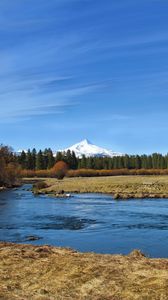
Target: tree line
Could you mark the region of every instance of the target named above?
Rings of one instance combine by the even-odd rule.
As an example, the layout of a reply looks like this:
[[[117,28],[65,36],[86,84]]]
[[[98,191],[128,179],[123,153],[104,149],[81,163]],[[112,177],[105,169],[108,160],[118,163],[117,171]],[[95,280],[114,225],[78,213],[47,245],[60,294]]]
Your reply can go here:
[[[56,156],[54,156],[52,150],[50,148],[43,150],[36,151],[36,149],[26,151],[22,151],[20,155],[15,156],[16,161],[20,165],[22,169],[29,170],[48,170],[52,168],[55,164],[55,163],[59,161],[63,161],[67,163],[68,167],[73,170],[82,169],[106,170],[119,169],[168,169],[168,154],[164,155],[158,153],[154,153],[151,155],[128,155],[113,157],[112,158],[108,157],[87,157],[83,155],[82,158],[77,158],[74,152],[72,152],[69,150],[66,152],[57,152]]]
[[[157,153],[150,155],[127,155],[109,158],[110,157],[90,157],[82,156],[82,158],[77,158],[74,152],[69,151],[65,152],[58,152],[55,156],[50,148],[43,150],[36,151],[36,149],[25,151],[18,155],[13,152],[12,148],[6,146],[0,145],[0,187],[9,187],[17,185],[19,182],[19,177],[56,177],[60,179],[64,177],[65,175],[70,177],[89,176],[104,176],[127,175],[155,175],[168,174],[168,154],[164,155]]]
[[[77,169],[78,167],[78,161],[74,152],[68,151],[63,153],[59,152],[57,152],[56,156],[54,156],[52,151],[50,148],[43,150],[45,151],[40,150],[37,152],[35,148],[31,151],[30,148],[27,152],[23,151],[22,151],[20,155],[16,155],[16,159],[19,164],[22,168],[22,169],[29,170],[49,170],[54,167],[55,164],[60,161],[64,161],[68,166],[71,169]]]

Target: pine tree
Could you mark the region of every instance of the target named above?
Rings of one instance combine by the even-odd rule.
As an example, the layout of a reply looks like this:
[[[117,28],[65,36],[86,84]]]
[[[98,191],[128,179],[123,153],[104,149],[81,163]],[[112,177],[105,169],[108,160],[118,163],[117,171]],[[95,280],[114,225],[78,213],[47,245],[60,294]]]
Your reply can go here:
[[[26,169],[26,155],[25,151],[22,151],[20,155],[19,157],[18,155],[18,163],[21,165],[22,169]]]
[[[33,168],[33,164],[32,155],[30,149],[28,149],[28,151],[26,155],[26,167],[28,170],[32,170]]]
[[[58,162],[58,161],[62,161],[64,158],[64,157],[63,153],[58,151],[56,155],[55,161]]]
[[[36,169],[39,170],[43,170],[44,168],[44,161],[42,151],[41,150],[37,153],[36,160]]]
[[[47,148],[42,152],[43,156],[43,164],[44,164],[43,168],[46,169],[47,169],[48,163],[48,149]]]
[[[66,154],[65,155],[66,159],[66,163],[67,163],[70,169],[72,169],[73,162],[72,161],[72,155],[70,150],[67,150]]]
[[[85,155],[82,155],[81,162],[80,161],[81,168],[86,168],[87,160]]]
[[[136,169],[140,169],[141,167],[141,159],[139,155],[136,155],[135,158],[135,167]]]
[[[32,169],[35,170],[36,166],[36,158],[37,152],[35,148],[33,148],[32,153]]]
[[[48,155],[48,163],[47,168],[50,169],[54,166],[55,162],[55,161],[52,150],[50,149],[49,148]]]
[[[78,165],[78,160],[77,159],[74,151],[72,151],[72,169],[77,169]]]
[[[125,155],[124,158],[124,168],[125,168],[129,169],[130,167],[130,159],[128,155]]]

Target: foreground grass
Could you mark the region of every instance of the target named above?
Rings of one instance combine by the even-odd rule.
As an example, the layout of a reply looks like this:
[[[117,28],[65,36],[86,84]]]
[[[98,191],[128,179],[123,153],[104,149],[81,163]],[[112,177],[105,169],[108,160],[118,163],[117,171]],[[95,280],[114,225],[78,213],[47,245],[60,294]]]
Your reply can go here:
[[[63,191],[66,193],[105,193],[112,194],[116,199],[123,198],[121,199],[136,198],[168,198],[168,176],[111,176],[106,177],[92,177],[66,178],[63,180],[59,180],[52,178],[44,179],[47,187],[38,191],[44,193],[51,193],[56,195]]]
[[[150,259],[145,257],[136,250],[127,256],[117,255],[104,255],[89,253],[82,254],[69,249],[44,246],[20,245],[14,244],[0,243],[0,299],[13,299],[52,300],[62,300],[66,299],[81,300],[158,300],[168,300],[168,259]]]

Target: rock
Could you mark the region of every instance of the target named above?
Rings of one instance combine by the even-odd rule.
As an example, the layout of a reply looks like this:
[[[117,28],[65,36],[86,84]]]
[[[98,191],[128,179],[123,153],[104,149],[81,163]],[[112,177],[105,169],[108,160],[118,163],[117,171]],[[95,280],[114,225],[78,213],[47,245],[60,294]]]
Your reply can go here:
[[[41,239],[41,238],[37,236],[32,236],[34,235],[30,236],[32,235],[26,237],[26,241],[33,241]]]
[[[45,246],[41,246],[35,249],[35,252],[40,253],[48,253],[46,254],[50,253],[53,253],[53,251],[51,247],[47,245],[43,245]]]
[[[120,199],[120,194],[119,193],[115,193],[113,196],[114,199]]]
[[[0,191],[2,191],[6,190],[6,187],[0,187]]]
[[[146,255],[144,253],[137,249],[133,250],[129,255],[129,257],[133,258],[137,258],[137,259],[146,257]]]
[[[71,194],[66,194],[66,197],[69,197],[67,198],[71,197]]]
[[[33,190],[34,195],[43,195],[44,193],[42,191],[38,190]]]

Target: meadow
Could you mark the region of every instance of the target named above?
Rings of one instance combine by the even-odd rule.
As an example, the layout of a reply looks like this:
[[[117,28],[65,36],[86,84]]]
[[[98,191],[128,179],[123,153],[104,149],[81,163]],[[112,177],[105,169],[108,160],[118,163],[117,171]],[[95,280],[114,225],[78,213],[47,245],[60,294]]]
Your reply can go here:
[[[62,181],[54,178],[39,178],[35,180],[42,181],[46,184],[42,185],[36,185],[36,192],[57,195],[63,193],[105,193],[110,194],[116,199],[147,198],[168,198],[168,175],[156,176],[136,176],[113,176],[91,177],[79,177],[69,178],[65,177]],[[32,179],[26,179],[27,182]]]
[[[136,250],[131,253],[127,256],[119,255],[105,255],[90,253],[80,253],[71,249],[60,248],[45,246],[20,245],[8,243],[0,243],[0,256],[1,254],[0,267],[1,271],[0,276],[0,299],[13,300],[29,299],[40,300],[61,300],[65,299],[94,300],[164,300],[168,299],[168,259],[151,259],[146,257],[140,252]]]

